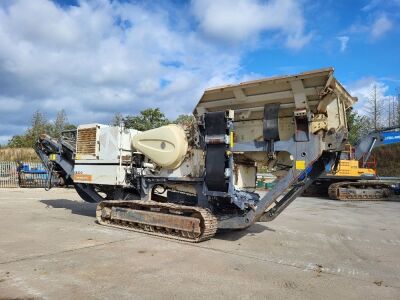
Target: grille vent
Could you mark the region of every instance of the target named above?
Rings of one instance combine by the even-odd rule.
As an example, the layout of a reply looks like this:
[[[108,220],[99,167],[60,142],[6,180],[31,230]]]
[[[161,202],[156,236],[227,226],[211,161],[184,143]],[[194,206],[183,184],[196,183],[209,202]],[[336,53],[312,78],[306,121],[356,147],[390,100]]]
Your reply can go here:
[[[96,137],[97,127],[98,126],[90,128],[78,129],[77,134],[77,155],[91,155],[95,156],[96,154]]]

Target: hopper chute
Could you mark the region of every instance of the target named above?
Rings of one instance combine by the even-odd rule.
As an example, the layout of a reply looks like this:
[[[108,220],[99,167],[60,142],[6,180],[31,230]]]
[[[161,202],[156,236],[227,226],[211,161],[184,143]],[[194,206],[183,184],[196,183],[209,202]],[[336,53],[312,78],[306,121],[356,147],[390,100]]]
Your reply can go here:
[[[326,112],[326,107],[333,99],[332,95],[340,97],[346,108],[352,106],[357,99],[351,96],[333,76],[334,68],[324,68],[294,75],[273,77],[236,84],[221,86],[205,90],[200,100],[194,110],[194,115],[201,115],[205,113],[230,109],[235,111],[235,115],[240,115],[241,119],[246,119],[251,112],[263,111],[265,104],[279,103],[282,108],[293,110],[310,109],[314,111],[322,112]]]

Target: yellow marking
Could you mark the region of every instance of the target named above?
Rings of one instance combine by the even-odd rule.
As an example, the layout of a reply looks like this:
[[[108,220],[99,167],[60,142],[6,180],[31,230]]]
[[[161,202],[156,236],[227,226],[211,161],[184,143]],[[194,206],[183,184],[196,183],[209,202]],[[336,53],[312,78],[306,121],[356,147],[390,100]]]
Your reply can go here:
[[[55,161],[56,159],[56,154],[50,154],[49,158],[51,161]]]
[[[77,154],[75,157],[75,160],[80,160],[81,159],[81,155]]]
[[[305,161],[306,160],[296,160],[296,165],[295,165],[297,170],[304,170],[306,166]]]
[[[230,133],[230,148],[233,148],[234,146],[234,133],[232,130]]]
[[[74,174],[74,181],[80,181],[91,182],[92,180],[92,175],[84,174]]]

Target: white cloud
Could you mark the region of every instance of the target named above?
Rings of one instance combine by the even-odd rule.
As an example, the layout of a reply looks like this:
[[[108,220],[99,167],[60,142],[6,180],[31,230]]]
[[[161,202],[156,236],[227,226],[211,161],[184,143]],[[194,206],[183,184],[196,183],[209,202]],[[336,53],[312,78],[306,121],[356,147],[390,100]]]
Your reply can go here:
[[[0,135],[0,145],[5,144],[7,144],[8,140],[9,142],[10,136],[6,135],[5,135]]]
[[[52,119],[56,111],[63,108],[67,111],[70,121],[79,124],[93,122],[109,122],[115,112],[131,114],[148,107],[159,107],[172,119],[179,114],[191,112],[205,87],[233,81],[240,81],[240,50],[223,48],[206,40],[188,26],[171,26],[170,15],[164,10],[155,8],[147,9],[145,5],[105,1],[82,1],[79,7],[62,8],[47,0],[26,1],[20,0],[0,4],[0,122],[0,130],[1,142],[12,135],[21,133],[29,124],[29,118],[35,110],[39,109]]]
[[[383,16],[378,17],[373,23],[371,27],[371,36],[376,39],[381,37],[382,36],[391,29],[393,25],[391,20],[389,20],[385,15],[381,15]]]
[[[362,11],[369,11],[373,9],[374,9],[381,4],[382,0],[373,0],[369,1],[363,8],[362,6]],[[389,0],[385,0],[387,1]]]
[[[362,9],[362,11],[369,11],[380,8],[390,6],[395,6],[393,7],[400,6],[400,0],[370,0]]]
[[[283,41],[282,46],[297,49],[301,48],[310,41],[311,37],[305,30],[305,22],[300,4],[293,0],[272,0],[268,2],[241,0],[233,3],[229,1],[194,1],[188,6],[179,6],[179,10],[171,4],[146,5],[141,2],[124,2],[104,0],[92,1],[81,0],[78,6],[62,7],[49,0],[26,1],[22,0],[0,1],[0,127],[1,142],[15,134],[21,134],[29,124],[29,120],[34,111],[39,109],[52,119],[57,110],[65,109],[71,122],[78,124],[93,122],[109,123],[114,113],[132,114],[148,107],[160,107],[170,118],[192,111],[204,88],[254,78],[255,74],[242,74],[240,61],[250,42],[256,41],[258,36],[267,31],[273,40]],[[231,47],[209,38],[210,36],[238,43]],[[193,26],[190,11],[196,16],[200,26]]]
[[[285,45],[290,48],[299,49],[303,47],[310,41],[312,37],[311,33],[305,33],[305,19],[302,11],[301,2],[293,0],[272,0],[267,2],[263,2],[256,0],[239,0],[235,1],[225,0],[193,0],[193,12],[201,28],[205,34],[213,38],[231,43],[238,43],[258,38],[265,31],[274,32],[284,37]]]
[[[340,44],[340,51],[343,52],[346,50],[347,46],[348,43],[350,38],[347,36],[338,36],[337,39],[339,40]]]
[[[363,22],[359,21],[356,22],[349,27],[347,31],[348,34],[356,34],[356,35],[360,34],[368,36],[370,41],[375,42],[381,38],[394,28],[395,22],[399,21],[397,20],[399,15],[385,13],[368,13],[368,20]],[[400,0],[397,5],[400,6]],[[393,4],[396,2],[389,2]],[[371,5],[373,4],[371,1]],[[392,9],[398,9],[397,8]]]

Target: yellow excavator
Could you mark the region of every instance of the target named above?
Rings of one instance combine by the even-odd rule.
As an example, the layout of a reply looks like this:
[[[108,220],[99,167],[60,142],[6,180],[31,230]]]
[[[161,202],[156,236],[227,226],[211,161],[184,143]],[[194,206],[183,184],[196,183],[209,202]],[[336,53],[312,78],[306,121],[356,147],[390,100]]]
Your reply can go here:
[[[309,196],[316,195],[323,196],[328,194],[329,198],[336,200],[348,201],[367,200],[387,200],[393,195],[392,182],[387,180],[380,179],[376,173],[376,163],[375,159],[371,159],[371,153],[374,148],[391,144],[400,143],[400,127],[395,126],[386,128],[372,132],[359,140],[354,147],[349,144],[346,145],[344,150],[341,152],[340,159],[336,165],[336,167],[329,170],[317,180],[305,191],[304,195]]]
[[[344,151],[342,151],[339,163],[336,171],[332,175],[336,176],[363,177],[376,177],[376,163],[375,159],[366,161],[365,164],[360,162],[359,160],[355,159],[355,148],[351,144],[347,144]]]

